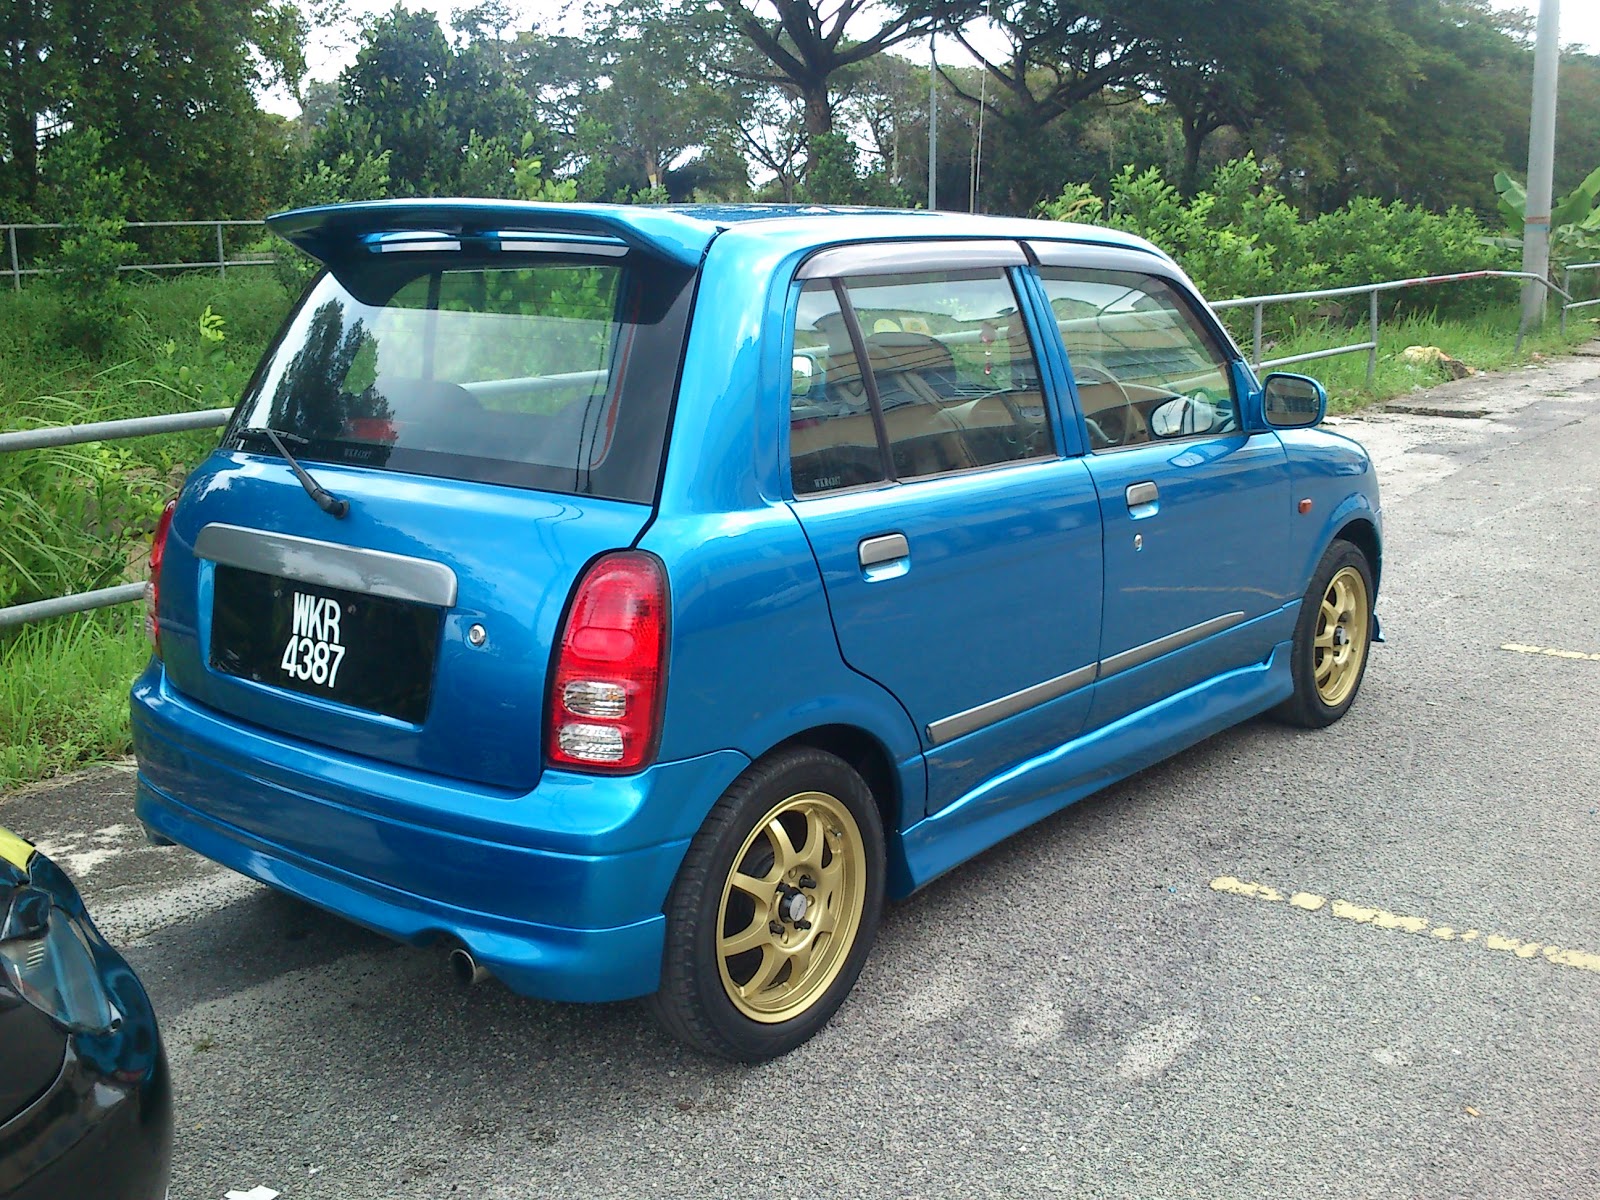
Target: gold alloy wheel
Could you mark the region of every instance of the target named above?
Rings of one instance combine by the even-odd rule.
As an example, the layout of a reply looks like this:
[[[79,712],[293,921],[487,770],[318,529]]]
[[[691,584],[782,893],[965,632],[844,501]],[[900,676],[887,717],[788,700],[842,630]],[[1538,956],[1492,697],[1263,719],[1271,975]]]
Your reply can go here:
[[[775,805],[755,826],[736,854],[722,893],[718,923],[717,954],[720,975],[726,994],[741,1014],[761,1023],[779,1023],[801,1015],[827,990],[847,961],[861,924],[866,892],[866,848],[859,826],[843,802],[822,792],[801,792]]]
[[[1364,577],[1355,566],[1346,566],[1339,570],[1330,581],[1321,603],[1313,646],[1313,674],[1319,697],[1331,709],[1349,699],[1360,677],[1368,647],[1371,624],[1370,602]]]

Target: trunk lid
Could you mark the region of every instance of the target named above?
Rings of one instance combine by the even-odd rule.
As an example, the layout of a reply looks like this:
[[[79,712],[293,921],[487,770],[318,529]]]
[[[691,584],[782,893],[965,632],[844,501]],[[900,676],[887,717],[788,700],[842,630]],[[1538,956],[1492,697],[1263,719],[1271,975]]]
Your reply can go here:
[[[407,203],[328,209],[280,218],[277,226],[329,263],[267,351],[216,451],[187,482],[174,513],[160,580],[160,642],[169,685],[195,700],[256,727],[402,766],[508,789],[529,789],[540,775],[546,679],[562,617],[577,577],[596,555],[633,545],[653,510],[695,280],[692,246],[612,235],[598,216],[514,205],[445,206]],[[698,237],[710,237],[699,223],[676,221]],[[540,230],[581,219],[576,229]]]
[[[510,789],[528,789],[540,775],[546,674],[566,603],[577,577],[594,556],[632,544],[651,515],[648,505],[311,464],[321,485],[350,502],[350,516],[336,521],[315,506],[282,460],[220,450],[190,479],[175,513],[161,583],[162,650],[169,685],[217,711],[299,739],[406,767]],[[454,600],[406,583],[406,569],[426,577],[431,564],[434,579],[454,578]],[[313,666],[318,642],[330,648],[331,681],[318,682]],[[375,602],[412,624],[400,630],[361,611]],[[360,570],[367,554],[383,569]]]

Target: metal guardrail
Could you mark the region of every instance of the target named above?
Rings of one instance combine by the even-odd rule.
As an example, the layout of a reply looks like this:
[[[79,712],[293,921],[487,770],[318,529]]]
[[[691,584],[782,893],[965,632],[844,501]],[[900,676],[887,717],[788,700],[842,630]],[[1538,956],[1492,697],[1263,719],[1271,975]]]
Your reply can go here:
[[[1515,278],[1533,280],[1562,295],[1570,304],[1571,296],[1567,290],[1534,273],[1490,270],[1477,271],[1390,281],[1373,284],[1253,297],[1218,302],[1211,305],[1214,311],[1246,307],[1253,307],[1252,366],[1258,370],[1364,351],[1368,354],[1366,381],[1369,388],[1374,382],[1378,356],[1380,319],[1378,297],[1380,293],[1422,286],[1490,278]],[[1369,294],[1369,337],[1367,341],[1264,361],[1261,357],[1263,337],[1263,308],[1269,304],[1336,298]]]
[[[1569,293],[1566,297],[1568,302],[1561,307],[1560,325],[1562,336],[1566,333],[1567,314],[1569,310],[1584,308],[1600,304],[1600,298],[1581,301],[1573,301]],[[1570,293],[1572,273],[1600,269],[1600,262],[1572,264],[1563,270],[1563,286]]]
[[[224,244],[224,229],[235,227],[264,227],[261,220],[215,220],[211,221],[181,221],[125,222],[126,229],[183,228],[215,228],[216,259],[173,263],[128,264],[119,266],[119,272],[182,270],[215,267],[224,278],[229,267],[272,265],[277,260],[271,255],[228,259]],[[0,275],[10,275],[14,291],[20,291],[23,277],[52,274],[53,267],[21,267],[17,237],[18,231],[60,230],[67,227],[60,223],[0,224],[5,231],[10,267],[0,271]]]
[[[70,426],[20,430],[0,433],[0,453],[79,444],[217,427],[224,425],[232,413],[230,409],[212,409],[192,412],[100,422]],[[0,608],[0,628],[140,600],[144,593],[145,584],[127,584]]]
[[[1560,286],[1531,273],[1506,271],[1478,271],[1346,287],[1241,298],[1213,303],[1214,311],[1253,307],[1253,366],[1258,369],[1364,351],[1368,353],[1367,381],[1372,383],[1378,358],[1379,293],[1421,286],[1489,278],[1534,279],[1567,300],[1561,311],[1564,333],[1566,310],[1600,304],[1600,299],[1575,302],[1566,286]],[[1351,296],[1369,295],[1370,335],[1368,341],[1262,361],[1262,313],[1266,305]],[[227,422],[231,409],[209,410],[69,426],[0,432],[0,453],[218,427]],[[138,600],[144,595],[144,584],[129,584],[0,608],[0,628]],[[1571,272],[1600,269],[1600,262],[1570,266],[1562,284],[1569,283]],[[258,222],[173,222],[148,224],[253,224]]]
[[[217,427],[225,424],[233,410],[224,408],[72,425],[0,432],[0,452],[14,451],[63,446]]]

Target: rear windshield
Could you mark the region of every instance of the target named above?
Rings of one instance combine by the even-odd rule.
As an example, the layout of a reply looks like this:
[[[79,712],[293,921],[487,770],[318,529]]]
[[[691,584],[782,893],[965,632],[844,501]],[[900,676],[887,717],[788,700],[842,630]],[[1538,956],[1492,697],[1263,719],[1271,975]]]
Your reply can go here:
[[[506,255],[485,261],[398,255],[323,275],[294,313],[247,390],[226,437],[235,448],[272,452],[251,430],[269,428],[284,436],[296,457],[413,473],[643,501],[653,498],[685,321],[687,277],[658,265],[618,259],[553,261]],[[630,377],[625,364],[636,359],[650,364]]]

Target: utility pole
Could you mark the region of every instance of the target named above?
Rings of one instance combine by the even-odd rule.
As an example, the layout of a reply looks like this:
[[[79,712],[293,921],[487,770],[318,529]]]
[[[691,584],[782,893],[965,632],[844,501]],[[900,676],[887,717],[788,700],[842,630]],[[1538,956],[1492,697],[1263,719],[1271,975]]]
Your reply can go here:
[[[1549,270],[1550,215],[1552,206],[1554,135],[1559,57],[1559,0],[1541,0],[1537,23],[1523,249],[1523,271],[1548,279]],[[1521,328],[1527,330],[1542,324],[1549,290],[1539,282],[1527,281],[1523,286]]]
[[[927,207],[929,211],[937,210],[937,186],[936,173],[938,136],[937,121],[937,103],[936,92],[937,70],[935,36],[930,33],[930,64],[928,169],[927,190],[928,194]]]

